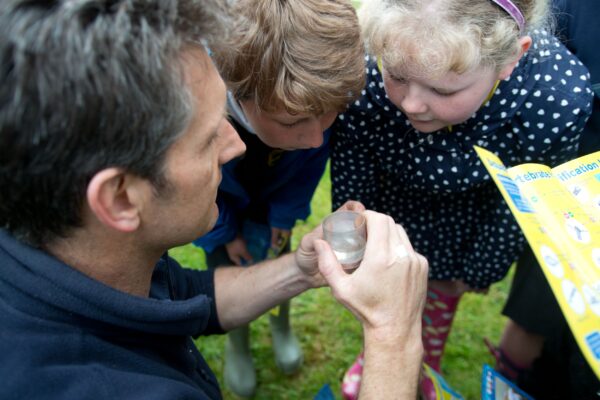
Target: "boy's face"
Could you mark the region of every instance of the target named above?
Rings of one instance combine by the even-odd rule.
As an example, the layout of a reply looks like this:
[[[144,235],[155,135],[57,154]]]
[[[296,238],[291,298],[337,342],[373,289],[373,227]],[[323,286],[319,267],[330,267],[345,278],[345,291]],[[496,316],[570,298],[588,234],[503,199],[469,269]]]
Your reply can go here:
[[[259,110],[253,100],[246,100],[239,103],[248,121],[262,141],[270,147],[286,150],[291,150],[315,148],[320,147],[323,143],[323,132],[331,126],[337,116],[337,111],[331,111],[317,116],[309,114],[291,114],[285,111],[271,112]]]

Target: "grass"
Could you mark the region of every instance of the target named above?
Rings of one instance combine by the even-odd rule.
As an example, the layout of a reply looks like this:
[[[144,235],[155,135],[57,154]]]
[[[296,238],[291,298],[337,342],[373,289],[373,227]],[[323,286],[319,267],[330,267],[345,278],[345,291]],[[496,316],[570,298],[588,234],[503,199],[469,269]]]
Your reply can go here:
[[[284,376],[275,366],[267,317],[263,316],[251,325],[251,346],[257,371],[258,383],[255,399],[311,399],[325,383],[329,383],[337,398],[340,398],[340,382],[346,368],[350,365],[361,348],[362,338],[359,324],[349,312],[334,301],[327,287],[303,293],[292,301],[292,323],[303,348],[305,359],[302,369],[294,376]],[[493,341],[497,342],[505,321],[500,312],[505,301],[510,281],[509,277],[492,287],[487,295],[466,294],[461,302],[447,346],[442,368],[444,376],[451,386],[467,399],[480,399],[480,380],[483,363],[494,364],[482,341],[483,337],[488,337]],[[331,211],[329,174],[325,173],[312,202],[313,213],[309,219],[295,228],[292,243],[293,248],[297,247],[299,239]],[[196,344],[214,371],[222,385],[225,399],[239,399],[224,387],[222,378],[223,366],[223,351],[225,335],[199,338]],[[189,245],[173,249],[170,253],[185,266],[204,269],[204,256],[201,250]]]

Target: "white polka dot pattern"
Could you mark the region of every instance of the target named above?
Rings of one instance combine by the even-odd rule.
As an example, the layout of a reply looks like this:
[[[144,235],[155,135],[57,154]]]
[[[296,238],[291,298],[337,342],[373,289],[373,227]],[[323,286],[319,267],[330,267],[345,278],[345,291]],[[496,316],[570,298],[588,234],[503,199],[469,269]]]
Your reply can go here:
[[[532,161],[554,166],[575,156],[580,132],[591,111],[591,90],[587,70],[554,38],[543,32],[534,32],[534,45],[520,61],[510,77],[500,83],[492,98],[464,123],[454,126],[450,133],[446,130],[428,134],[416,131],[385,95],[381,76],[373,59],[368,59],[366,90],[333,125],[332,178],[334,209],[348,199],[360,200],[369,208],[389,214],[405,227],[416,250],[428,258],[430,265],[430,278],[443,280],[462,279],[472,286],[482,289],[503,278],[522,247],[523,239],[515,220],[473,150],[473,145],[479,145],[496,153],[508,166]]]

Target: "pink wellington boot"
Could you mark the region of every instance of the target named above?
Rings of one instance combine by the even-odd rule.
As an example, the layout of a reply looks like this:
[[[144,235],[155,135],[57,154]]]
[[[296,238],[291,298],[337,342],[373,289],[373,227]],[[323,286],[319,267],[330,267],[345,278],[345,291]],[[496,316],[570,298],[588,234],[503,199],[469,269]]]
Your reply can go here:
[[[343,399],[348,400],[357,400],[360,388],[364,363],[364,355],[362,351],[353,364],[346,372],[343,379],[342,386],[342,395]]]
[[[430,288],[428,290],[426,303],[422,319],[422,334],[424,350],[424,363],[426,363],[437,372],[441,373],[440,366],[445,344],[448,337],[455,312],[461,296],[452,296],[444,294],[437,290]],[[435,389],[433,384],[429,378],[425,377],[421,381],[421,395],[424,400],[435,400]]]
[[[432,381],[428,376],[422,375],[420,385],[420,395],[421,395],[420,399],[425,400],[437,400],[437,396],[434,385]]]

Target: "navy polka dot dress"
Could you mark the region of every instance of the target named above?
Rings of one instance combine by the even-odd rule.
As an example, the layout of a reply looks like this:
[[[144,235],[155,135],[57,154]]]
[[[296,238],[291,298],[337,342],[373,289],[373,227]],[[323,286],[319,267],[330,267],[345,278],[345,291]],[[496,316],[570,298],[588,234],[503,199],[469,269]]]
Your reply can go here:
[[[368,208],[388,214],[404,226],[416,250],[429,259],[431,280],[462,280],[475,288],[484,288],[503,278],[521,250],[524,239],[515,220],[473,149],[475,144],[494,152],[509,166],[527,162],[538,162],[554,166],[575,157],[579,135],[591,111],[591,91],[588,72],[574,56],[552,36],[536,30],[532,47],[519,62],[510,77],[499,84],[492,98],[465,122],[447,129],[429,134],[416,131],[405,117],[389,100],[384,91],[382,77],[373,59],[367,59],[367,85],[360,98],[341,115],[332,127],[334,133],[331,170],[334,209],[349,199],[361,200]]]

